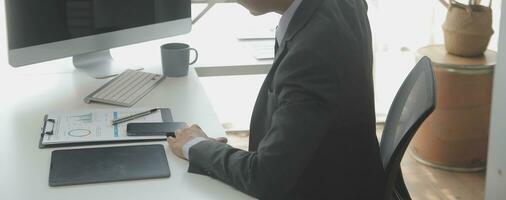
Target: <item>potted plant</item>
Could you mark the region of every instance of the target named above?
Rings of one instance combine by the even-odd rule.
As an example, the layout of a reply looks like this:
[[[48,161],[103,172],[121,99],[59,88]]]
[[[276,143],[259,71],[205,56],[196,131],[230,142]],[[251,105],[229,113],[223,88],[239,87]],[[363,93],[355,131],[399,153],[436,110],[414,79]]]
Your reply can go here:
[[[490,0],[488,7],[481,5],[481,0],[469,0],[467,4],[461,3],[454,0],[439,0],[444,6],[448,8],[447,16],[443,26],[446,50],[450,53],[458,56],[471,57],[482,55],[486,50],[491,37],[494,32],[492,28],[492,12],[491,8],[492,0]]]

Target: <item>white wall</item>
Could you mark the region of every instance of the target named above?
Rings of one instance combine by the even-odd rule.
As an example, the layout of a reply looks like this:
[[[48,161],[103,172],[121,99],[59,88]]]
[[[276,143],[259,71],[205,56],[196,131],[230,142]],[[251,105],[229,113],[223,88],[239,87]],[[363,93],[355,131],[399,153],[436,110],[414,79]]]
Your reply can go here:
[[[486,200],[502,200],[506,199],[506,30],[506,14],[502,14],[500,23],[501,29],[498,48],[499,55],[498,56],[498,63],[495,72],[494,87],[492,111],[491,127],[488,160],[486,186]],[[502,10],[506,10],[506,4],[502,4]]]

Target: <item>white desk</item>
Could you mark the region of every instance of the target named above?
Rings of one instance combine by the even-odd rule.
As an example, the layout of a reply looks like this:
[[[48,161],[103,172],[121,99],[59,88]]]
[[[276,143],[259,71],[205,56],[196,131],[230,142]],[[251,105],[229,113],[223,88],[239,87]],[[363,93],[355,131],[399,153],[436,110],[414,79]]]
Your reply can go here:
[[[73,186],[52,188],[48,186],[48,178],[51,149],[38,149],[39,134],[43,115],[47,112],[94,108],[105,108],[110,106],[95,104],[85,104],[81,99],[107,81],[93,79],[80,72],[75,71],[67,73],[45,74],[19,74],[13,73],[8,76],[2,75],[0,80],[2,94],[0,108],[0,125],[1,129],[0,140],[0,199],[10,200],[25,199],[45,199],[52,200],[81,199],[85,200],[94,199],[116,199],[120,200],[135,199],[249,199],[252,198],[220,182],[205,176],[195,175],[187,173],[188,162],[175,157],[169,150],[166,142],[155,142],[165,145],[170,167],[172,174],[170,178]],[[211,137],[224,136],[224,132],[199,82],[193,68],[187,77],[166,79],[154,90],[137,104],[136,107],[147,107],[158,106],[171,108],[175,120],[199,124]],[[43,64],[48,65],[60,64],[62,68],[70,67],[70,59]],[[159,70],[159,66],[147,67],[147,71],[154,71]]]

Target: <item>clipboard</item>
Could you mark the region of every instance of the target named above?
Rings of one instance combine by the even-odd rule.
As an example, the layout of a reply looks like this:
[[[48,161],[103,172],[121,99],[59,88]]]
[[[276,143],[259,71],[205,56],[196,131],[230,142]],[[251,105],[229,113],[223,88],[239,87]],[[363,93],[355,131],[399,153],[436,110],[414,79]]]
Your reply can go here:
[[[55,129],[55,127],[57,120],[49,118],[49,114],[46,114],[44,117],[40,135],[39,144],[40,149],[50,148],[65,147],[75,146],[94,145],[104,144],[119,143],[131,143],[135,142],[158,141],[162,141],[166,138],[147,138],[145,137],[141,139],[121,140],[97,141],[75,142],[70,143],[48,144],[43,144],[44,136],[48,134],[52,135]],[[159,108],[161,116],[162,122],[172,122],[173,120],[172,114],[170,108]]]

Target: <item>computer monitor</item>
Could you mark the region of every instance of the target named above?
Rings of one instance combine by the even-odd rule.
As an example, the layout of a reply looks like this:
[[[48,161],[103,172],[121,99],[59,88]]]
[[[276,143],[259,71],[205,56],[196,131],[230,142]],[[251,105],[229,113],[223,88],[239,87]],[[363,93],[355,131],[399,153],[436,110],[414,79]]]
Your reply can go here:
[[[114,62],[108,49],[117,47],[157,39],[188,33],[191,29],[191,0],[5,0],[7,26],[9,62],[13,67],[17,67],[60,58],[73,56],[73,62],[75,67],[86,72],[96,78],[105,78],[121,72],[123,67]]]

